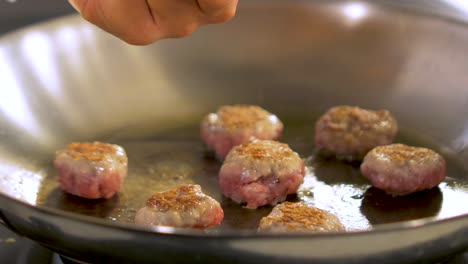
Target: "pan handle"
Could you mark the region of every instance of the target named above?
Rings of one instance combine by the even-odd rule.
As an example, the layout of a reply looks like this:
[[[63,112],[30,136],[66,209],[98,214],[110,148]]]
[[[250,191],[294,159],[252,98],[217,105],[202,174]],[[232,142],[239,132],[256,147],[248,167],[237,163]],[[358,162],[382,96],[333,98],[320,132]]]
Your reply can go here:
[[[2,211],[0,211],[0,224],[4,226],[16,234],[20,236],[23,236],[23,234],[22,234],[12,225],[10,223],[4,215]]]
[[[6,227],[8,227],[6,223],[5,217],[2,212],[1,210],[0,212],[0,224]]]

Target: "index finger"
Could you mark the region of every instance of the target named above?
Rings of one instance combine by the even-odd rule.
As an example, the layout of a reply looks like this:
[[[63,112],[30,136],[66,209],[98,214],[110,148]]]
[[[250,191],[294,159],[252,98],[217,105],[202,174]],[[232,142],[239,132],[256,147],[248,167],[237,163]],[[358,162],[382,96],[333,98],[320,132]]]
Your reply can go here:
[[[164,37],[154,18],[147,1],[123,0],[125,1],[113,0],[69,0],[70,4],[80,13],[83,18],[104,30],[125,40],[126,42],[137,45],[150,43]]]

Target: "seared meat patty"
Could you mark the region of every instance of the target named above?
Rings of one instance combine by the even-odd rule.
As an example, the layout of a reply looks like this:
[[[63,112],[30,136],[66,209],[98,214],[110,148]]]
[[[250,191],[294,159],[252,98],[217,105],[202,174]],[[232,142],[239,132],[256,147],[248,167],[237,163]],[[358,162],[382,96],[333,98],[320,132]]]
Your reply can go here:
[[[274,115],[258,106],[248,105],[234,105],[230,106],[221,106],[216,113],[211,113],[206,116],[201,123],[201,137],[203,141],[209,149],[214,151],[219,160],[223,160],[232,147],[248,142],[254,139],[276,140],[280,138],[283,128],[282,122]]]
[[[358,107],[344,106],[338,106],[330,109],[316,122],[315,129],[315,144],[318,149],[326,152],[335,154],[337,158],[348,160],[360,160],[372,149],[377,146],[391,144],[395,138],[398,128],[396,119],[386,110],[379,110],[377,111],[362,109]]]
[[[394,195],[404,195],[423,190],[432,188],[438,185],[446,176],[446,163],[443,157],[437,153],[429,149],[420,147],[413,147],[401,144],[393,144],[374,148],[366,155],[361,166],[361,171],[364,176],[370,180],[373,186],[384,191],[389,194]]]
[[[336,216],[326,211],[316,208],[307,206],[305,203],[301,202],[291,203],[293,202],[284,202],[274,207],[271,213],[267,216],[262,218],[257,231],[276,232],[280,233],[285,232],[339,232],[346,231],[344,227]]]
[[[298,154],[290,149],[288,145],[274,141],[266,140],[256,140],[234,147],[228,154],[221,168],[219,175],[219,182],[222,193],[226,196],[239,203],[247,203],[247,207],[255,209],[260,206],[267,205],[274,205],[279,202],[284,201],[287,195],[295,193],[302,182],[305,175],[305,167],[303,161]]]
[[[127,173],[127,166],[128,160],[125,152],[123,148],[117,145],[110,144],[99,142],[91,143],[71,143],[64,149],[57,151],[54,165],[58,172],[58,178],[62,189],[67,192],[74,195],[90,199],[105,198],[109,198],[119,191],[122,183]]]
[[[224,217],[224,213],[219,203],[211,197],[203,193],[201,187],[198,185],[187,184],[164,192],[156,193],[146,201],[146,206],[137,211],[135,219],[135,223],[143,225],[159,225],[175,227],[192,228],[208,228],[220,224]]]

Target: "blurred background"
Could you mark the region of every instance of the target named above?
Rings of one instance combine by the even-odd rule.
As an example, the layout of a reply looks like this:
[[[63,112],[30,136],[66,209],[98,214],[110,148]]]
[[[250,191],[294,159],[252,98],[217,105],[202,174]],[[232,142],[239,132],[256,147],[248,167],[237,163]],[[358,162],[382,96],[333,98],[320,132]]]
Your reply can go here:
[[[0,0],[0,34],[3,34],[23,26],[50,18],[56,17],[67,14],[73,13],[74,9],[70,5],[67,0]]]
[[[46,19],[57,17],[75,12],[67,0],[0,0],[0,35],[29,24],[42,21]],[[432,1],[422,0],[371,0],[377,2],[384,2],[387,4],[405,5],[409,8],[415,8],[422,9],[428,12],[433,13],[433,12],[444,15],[448,14],[451,16],[461,20],[468,21],[468,0],[436,0]]]

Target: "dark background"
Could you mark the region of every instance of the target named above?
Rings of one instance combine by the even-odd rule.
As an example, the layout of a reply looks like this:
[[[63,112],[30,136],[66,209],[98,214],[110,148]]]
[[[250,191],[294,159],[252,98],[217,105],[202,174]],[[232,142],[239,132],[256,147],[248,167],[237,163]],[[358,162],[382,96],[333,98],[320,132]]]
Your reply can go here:
[[[14,0],[0,0],[0,34],[4,34],[8,32],[26,25],[37,22],[75,12],[67,0],[16,0],[12,2]]]

